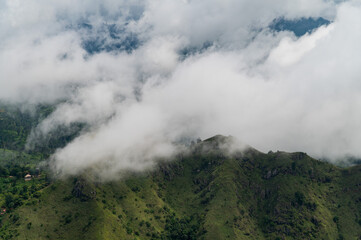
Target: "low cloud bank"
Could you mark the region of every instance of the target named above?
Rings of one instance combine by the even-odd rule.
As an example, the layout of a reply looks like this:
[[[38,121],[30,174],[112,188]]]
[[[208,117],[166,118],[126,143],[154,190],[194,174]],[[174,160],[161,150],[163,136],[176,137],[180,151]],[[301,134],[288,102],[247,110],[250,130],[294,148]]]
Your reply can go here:
[[[360,82],[361,70],[360,44],[361,6],[357,1],[339,3],[328,1],[291,1],[280,0],[271,2],[242,0],[213,1],[96,1],[51,3],[47,1],[35,0],[24,2],[9,0],[0,4],[0,37],[2,44],[0,52],[0,99],[21,103],[60,103],[56,110],[35,129],[28,141],[35,141],[40,136],[44,136],[59,126],[70,126],[74,123],[85,123],[89,127],[82,134],[52,156],[53,167],[57,172],[67,175],[94,168],[107,179],[117,177],[122,170],[143,170],[153,166],[155,158],[168,156],[177,151],[175,143],[185,139],[200,137],[205,138],[218,134],[231,135],[262,151],[274,150],[303,151],[313,156],[334,161],[347,156],[361,157],[361,149],[358,145],[361,140],[361,86]],[[275,31],[269,27],[276,18],[296,19],[324,17],[332,22],[299,37],[288,31]]]

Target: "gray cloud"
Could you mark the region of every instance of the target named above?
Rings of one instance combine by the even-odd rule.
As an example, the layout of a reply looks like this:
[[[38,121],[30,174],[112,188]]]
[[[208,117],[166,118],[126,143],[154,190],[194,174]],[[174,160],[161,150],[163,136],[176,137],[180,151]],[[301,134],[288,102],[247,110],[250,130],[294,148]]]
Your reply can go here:
[[[217,134],[232,135],[251,145],[264,151],[272,150],[305,151],[316,157],[324,157],[335,160],[347,155],[361,157],[361,152],[357,145],[361,137],[359,108],[361,103],[359,78],[361,61],[358,55],[361,36],[357,30],[361,25],[361,6],[357,1],[340,4],[328,1],[245,1],[210,1],[99,1],[76,2],[64,1],[57,3],[33,0],[22,3],[12,0],[3,2],[0,12],[0,38],[3,44],[0,50],[0,98],[18,102],[51,103],[63,100],[56,110],[35,129],[28,141],[35,141],[39,136],[46,135],[58,126],[69,126],[73,123],[82,122],[89,126],[88,130],[62,149],[58,149],[52,157],[53,168],[61,174],[74,174],[87,169],[95,169],[108,179],[115,177],[122,169],[143,170],[152,166],[154,158],[168,156],[177,151],[177,147],[173,144],[183,138],[200,136],[204,138]],[[274,32],[267,28],[274,19],[280,17],[294,19],[304,17],[324,17],[334,22],[298,38],[291,32]],[[128,50],[123,46],[134,43],[125,42],[127,34],[135,36],[137,43]],[[94,52],[84,49],[85,40],[93,44],[102,44]]]

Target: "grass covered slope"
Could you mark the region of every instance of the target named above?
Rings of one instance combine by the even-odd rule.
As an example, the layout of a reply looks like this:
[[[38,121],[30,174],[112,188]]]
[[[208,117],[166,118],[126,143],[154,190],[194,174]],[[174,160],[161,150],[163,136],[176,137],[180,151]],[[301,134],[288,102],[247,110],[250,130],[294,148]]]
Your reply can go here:
[[[219,135],[190,147],[189,152],[178,155],[174,160],[160,162],[158,168],[151,172],[141,174],[131,174],[120,181],[108,183],[97,183],[87,180],[86,176],[55,182],[38,191],[38,198],[28,200],[21,206],[2,216],[0,233],[3,239],[187,239],[358,239],[361,235],[361,195],[360,188],[361,166],[344,169],[316,160],[303,153],[272,152],[265,154],[251,148],[238,152],[229,153],[223,146],[232,140]]]

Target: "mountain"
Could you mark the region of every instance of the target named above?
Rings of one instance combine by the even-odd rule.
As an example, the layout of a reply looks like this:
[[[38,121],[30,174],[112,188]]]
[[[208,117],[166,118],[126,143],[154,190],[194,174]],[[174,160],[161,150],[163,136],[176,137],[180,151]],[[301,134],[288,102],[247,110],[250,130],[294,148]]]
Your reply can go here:
[[[292,32],[298,37],[305,35],[306,33],[310,33],[315,29],[316,29],[321,26],[326,26],[331,23],[329,20],[320,17],[318,18],[309,18],[291,19],[293,20],[282,18],[278,18],[273,20],[269,27],[271,30],[278,31],[290,31]]]
[[[4,208],[9,202],[8,196],[22,196],[21,190],[28,189],[26,197],[22,197],[18,206],[14,205],[1,215],[1,223],[0,236],[4,239],[359,239],[361,235],[361,185],[359,181],[361,174],[361,167],[339,168],[328,163],[316,160],[304,153],[270,152],[266,154],[249,147],[241,151],[230,151],[225,147],[234,140],[230,137],[216,136],[192,146],[185,152],[170,159],[160,160],[157,168],[144,173],[127,173],[118,181],[103,183],[95,181],[85,173],[75,178],[59,180],[50,180],[43,171],[38,177],[26,182],[21,178],[10,181],[8,175],[1,178],[2,183],[13,181],[11,186],[2,187],[1,200]]]

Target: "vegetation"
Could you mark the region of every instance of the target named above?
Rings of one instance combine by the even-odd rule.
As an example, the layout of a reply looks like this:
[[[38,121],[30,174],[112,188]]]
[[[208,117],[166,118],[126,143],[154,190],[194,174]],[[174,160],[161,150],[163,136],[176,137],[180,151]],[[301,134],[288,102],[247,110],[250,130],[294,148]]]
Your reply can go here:
[[[16,105],[5,104],[0,102],[0,149],[9,150],[31,153],[29,154],[40,154],[44,157],[48,157],[56,149],[64,146],[78,135],[81,130],[86,126],[81,123],[75,123],[68,126],[59,126],[54,130],[50,131],[46,136],[38,136],[37,142],[31,142],[30,148],[26,149],[27,141],[28,137],[33,129],[45,118],[51,114],[54,110],[54,106],[50,105],[40,105],[23,109]]]
[[[28,109],[26,110],[14,105],[5,104],[0,102],[0,147],[4,149],[15,150],[21,151],[24,150],[27,138],[29,135],[33,127],[34,127],[43,119],[47,116],[53,111],[53,107],[49,106],[40,105],[36,107],[31,111]]]
[[[129,174],[118,181],[103,183],[92,181],[92,176],[84,175],[70,179],[50,180],[46,169],[42,163],[46,155],[40,150],[25,153],[14,141],[10,144],[5,141],[6,148],[0,149],[0,202],[1,206],[0,225],[0,239],[7,239],[250,239],[360,239],[361,235],[361,166],[342,168],[314,159],[303,153],[270,152],[266,154],[250,148],[240,152],[229,153],[222,148],[231,138],[216,136],[191,146],[188,151],[178,155],[171,161],[160,161],[157,168],[142,174]],[[25,181],[24,176],[29,173],[34,176],[30,181]]]

